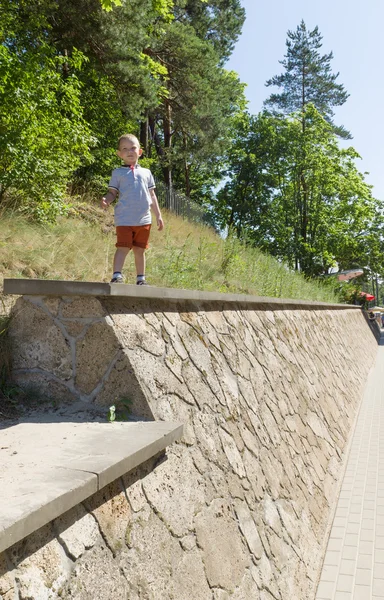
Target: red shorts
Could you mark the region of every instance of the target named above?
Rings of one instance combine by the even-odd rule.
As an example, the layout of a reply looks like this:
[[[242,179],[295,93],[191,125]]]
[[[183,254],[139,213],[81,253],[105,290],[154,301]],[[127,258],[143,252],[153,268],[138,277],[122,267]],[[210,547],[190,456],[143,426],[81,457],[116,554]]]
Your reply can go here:
[[[116,247],[123,247],[132,249],[134,246],[146,249],[150,247],[148,243],[150,233],[151,225],[133,226],[116,226],[116,232],[117,238]]]

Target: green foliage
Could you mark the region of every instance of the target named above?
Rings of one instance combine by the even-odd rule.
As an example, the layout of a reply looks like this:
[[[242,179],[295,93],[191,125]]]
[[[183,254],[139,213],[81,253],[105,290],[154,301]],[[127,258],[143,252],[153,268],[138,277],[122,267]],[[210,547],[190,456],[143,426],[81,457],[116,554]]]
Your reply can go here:
[[[220,158],[229,143],[233,115],[245,104],[243,88],[235,74],[226,72],[222,66],[232,49],[245,18],[239,0],[134,0],[127,2],[116,0],[20,0],[16,3],[0,0],[1,11],[0,36],[2,42],[1,73],[3,103],[0,126],[9,132],[0,149],[7,148],[0,160],[0,196],[11,195],[31,215],[41,220],[53,220],[67,209],[63,201],[63,191],[67,185],[74,194],[89,190],[100,194],[117,162],[115,154],[117,138],[124,132],[130,131],[138,135],[147,128],[147,141],[143,139],[146,160],[151,161],[158,178],[175,185],[202,202],[210,202],[212,187],[220,177]]]
[[[192,24],[183,23],[178,20],[168,25],[163,35],[156,40],[150,53],[158,63],[167,65],[167,74],[161,80],[166,92],[161,99],[161,104],[154,110],[149,112],[148,124],[153,142],[148,149],[149,156],[155,150],[159,158],[159,172],[167,185],[175,185],[189,196],[201,201],[209,187],[219,180],[219,158],[230,143],[232,127],[234,116],[245,107],[244,88],[235,73],[227,71],[220,66],[220,58],[212,44],[196,35],[196,31]]]
[[[220,64],[223,64],[229,57],[240,34],[245,18],[245,11],[238,0],[187,0],[176,0],[175,3],[174,13],[177,20],[182,23],[191,25],[200,39],[208,41],[220,58]]]
[[[167,20],[171,20],[173,17],[172,12],[173,4],[173,0],[152,0],[153,10],[161,17]],[[114,7],[119,7],[123,4],[122,0],[101,0],[101,4],[103,9],[108,12],[112,11]],[[204,2],[207,0],[199,0]]]
[[[112,10],[115,6],[120,6],[122,5],[122,1],[120,0],[101,0],[101,4],[103,9],[108,12]]]
[[[173,0],[153,0],[153,9],[159,16],[168,21],[173,19],[172,9],[174,4]],[[207,1],[205,0],[201,0],[202,2]]]
[[[293,268],[298,268],[308,275],[318,275],[324,273],[337,264],[343,269],[354,263],[367,264],[367,248],[373,244],[377,263],[380,253],[380,236],[376,234],[376,245],[373,240],[374,234],[383,223],[383,204],[372,197],[371,189],[355,166],[357,154],[353,148],[340,149],[331,125],[321,116],[313,105],[309,104],[305,110],[306,127],[303,131],[301,120],[302,112],[287,117],[275,116],[264,113],[255,118],[242,117],[238,124],[238,133],[228,158],[229,168],[225,174],[231,178],[218,194],[214,208],[220,226],[233,228],[238,236],[284,260]]]
[[[87,58],[87,63],[79,74],[85,90],[88,85],[96,89],[104,84],[111,98],[112,113],[118,105],[121,114],[119,120],[139,119],[145,110],[158,104],[158,84],[153,75],[151,66],[144,57],[144,49],[150,47],[152,37],[156,36],[163,22],[153,9],[152,0],[134,0],[126,2],[107,13],[101,9],[99,0],[58,0],[56,8],[49,16],[49,41],[58,53],[70,55],[78,48]],[[105,91],[101,98],[101,111],[108,122],[113,122],[113,114],[108,118],[103,107]],[[115,147],[116,139],[108,141]],[[92,101],[97,107],[97,96]],[[98,132],[90,121],[93,131]]]
[[[87,72],[82,74],[81,102],[84,108],[83,113],[84,118],[95,133],[89,148],[92,156],[92,162],[82,162],[72,177],[72,193],[78,193],[87,190],[95,195],[100,195],[104,193],[112,170],[122,163],[116,154],[117,141],[123,132],[135,132],[136,124],[133,120],[129,121],[126,116],[122,113],[117,93],[106,76],[101,76],[93,69],[87,69]]]
[[[286,115],[298,111],[302,111],[302,126],[305,127],[305,110],[308,104],[313,104],[323,117],[332,124],[335,132],[342,137],[347,139],[351,137],[350,133],[341,126],[334,126],[332,119],[334,115],[332,108],[344,104],[349,95],[345,90],[343,85],[336,82],[339,74],[332,74],[330,63],[333,57],[333,52],[321,56],[319,50],[322,46],[322,38],[317,27],[312,31],[308,31],[303,19],[295,32],[288,31],[288,38],[286,42],[287,52],[285,60],[280,61],[286,71],[282,74],[274,77],[267,81],[266,86],[275,86],[282,89],[282,93],[273,93],[265,102],[265,106],[274,108]]]
[[[12,192],[18,199],[22,207],[40,220],[52,220],[64,210],[64,196],[68,180],[75,169],[85,160],[91,160],[88,145],[93,139],[88,126],[83,118],[80,100],[80,84],[75,72],[65,78],[62,75],[64,63],[75,69],[80,67],[84,57],[77,53],[71,60],[56,56],[46,44],[41,44],[36,50],[22,53],[12,51],[4,45],[0,47],[0,202],[6,192]]]

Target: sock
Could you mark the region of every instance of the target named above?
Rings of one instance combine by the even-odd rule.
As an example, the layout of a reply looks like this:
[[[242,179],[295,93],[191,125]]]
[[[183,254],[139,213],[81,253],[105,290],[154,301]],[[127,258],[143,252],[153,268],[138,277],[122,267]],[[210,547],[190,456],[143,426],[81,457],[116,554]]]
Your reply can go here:
[[[120,274],[121,276],[121,272],[119,271],[115,271],[117,272],[113,272],[113,276]]]
[[[145,281],[145,275],[137,275],[137,283],[141,281]]]

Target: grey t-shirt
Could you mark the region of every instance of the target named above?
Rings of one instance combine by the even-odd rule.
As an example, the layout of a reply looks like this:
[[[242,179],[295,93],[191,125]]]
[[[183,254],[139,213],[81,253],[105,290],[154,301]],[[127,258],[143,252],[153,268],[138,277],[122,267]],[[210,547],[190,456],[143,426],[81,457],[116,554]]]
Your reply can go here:
[[[149,190],[155,188],[155,183],[151,171],[136,164],[133,171],[130,166],[123,166],[113,170],[109,184],[109,187],[118,191],[118,200],[114,210],[116,226],[127,226],[147,225],[151,223],[151,216],[150,207],[152,203]]]

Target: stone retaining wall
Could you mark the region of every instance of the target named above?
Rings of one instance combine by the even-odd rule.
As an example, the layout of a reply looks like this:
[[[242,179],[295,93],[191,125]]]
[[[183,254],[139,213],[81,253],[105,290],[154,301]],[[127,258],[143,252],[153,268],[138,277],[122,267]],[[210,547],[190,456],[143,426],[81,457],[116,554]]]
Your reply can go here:
[[[347,448],[367,375],[376,355],[377,343],[361,311],[354,309],[314,309],[268,310],[233,305],[122,298],[28,297],[18,300],[10,332],[13,345],[13,375],[18,384],[35,384],[56,398],[87,401],[107,406],[123,398],[131,399],[133,414],[151,419],[184,421],[184,440],[168,449],[166,461],[147,463],[0,555],[0,600],[47,600],[53,598],[80,600],[301,600],[314,598]]]

